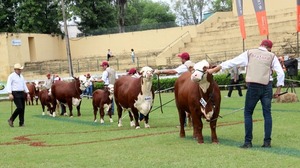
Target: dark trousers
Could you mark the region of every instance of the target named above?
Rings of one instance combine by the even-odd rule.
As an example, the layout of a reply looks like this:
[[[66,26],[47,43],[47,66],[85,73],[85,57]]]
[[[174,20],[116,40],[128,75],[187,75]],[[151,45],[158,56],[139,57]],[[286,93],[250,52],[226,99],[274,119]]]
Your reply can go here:
[[[228,95],[226,96],[230,97],[231,97],[231,96],[233,89],[234,86],[231,85],[239,84],[239,81],[236,81],[235,83],[234,79],[231,79],[231,84],[230,82],[231,87],[230,85],[229,88]],[[235,86],[238,91],[239,96],[243,96],[242,95],[241,87],[238,85]]]
[[[23,125],[24,123],[25,106],[25,93],[22,91],[13,91],[12,94],[14,98],[13,100],[15,105],[17,106],[15,107],[17,107],[13,113],[10,118],[11,121],[14,121],[18,115],[19,117],[19,125]]]
[[[267,85],[265,85],[253,83],[249,83],[248,85],[245,102],[244,116],[245,132],[245,143],[251,143],[253,138],[252,129],[253,131],[253,122],[252,115],[258,101],[260,100],[262,106],[262,110],[264,119],[264,142],[269,143],[271,142],[272,125],[271,104],[273,92],[272,89],[272,82],[271,82]]]

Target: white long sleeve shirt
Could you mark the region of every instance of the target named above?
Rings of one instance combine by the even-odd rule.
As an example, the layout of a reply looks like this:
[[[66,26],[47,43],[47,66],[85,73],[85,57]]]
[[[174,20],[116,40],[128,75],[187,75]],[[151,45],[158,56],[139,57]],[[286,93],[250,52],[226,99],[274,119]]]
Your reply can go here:
[[[235,66],[247,66],[248,64],[248,51],[246,51],[244,52],[238,56],[230,60],[228,60],[220,64],[220,66],[222,67],[222,71],[223,70],[234,67]],[[284,79],[285,77],[284,72],[278,59],[274,58],[272,62],[271,68],[276,72],[277,76],[277,82],[276,86],[284,86]],[[260,50],[266,50],[267,52],[267,49],[263,47],[259,47]],[[271,82],[273,80],[272,75],[273,74],[270,74],[270,78]]]
[[[24,77],[20,74],[19,76],[16,72],[14,72],[12,73],[8,76],[7,85],[6,85],[8,93],[11,94],[13,90],[14,91],[24,91],[25,93],[29,93],[29,91],[26,85]]]

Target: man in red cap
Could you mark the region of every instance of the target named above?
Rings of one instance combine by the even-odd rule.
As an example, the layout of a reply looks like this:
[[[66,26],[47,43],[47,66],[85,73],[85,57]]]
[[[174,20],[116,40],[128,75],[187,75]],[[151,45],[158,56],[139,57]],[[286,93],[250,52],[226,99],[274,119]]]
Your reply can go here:
[[[47,78],[44,83],[43,85],[48,91],[50,89],[53,83],[53,78],[51,78],[51,74],[49,72],[46,76]]]
[[[108,86],[110,84],[114,85],[116,78],[116,73],[114,69],[110,67],[108,62],[107,61],[103,61],[101,65],[103,69],[103,71],[101,79],[97,80],[94,80],[98,82],[103,82],[105,86]],[[113,115],[114,113],[114,102],[112,98],[111,114]]]
[[[174,69],[155,70],[154,73],[155,74],[160,75],[158,74],[162,74],[173,75],[178,74],[180,75],[185,72],[188,71],[189,68],[194,66],[194,64],[191,60],[190,62],[190,57],[189,53],[185,52],[178,54],[178,57],[182,58],[181,59],[182,64],[176,68]]]
[[[245,80],[247,84],[247,90],[245,102],[244,113],[245,137],[244,143],[241,148],[252,148],[253,130],[253,121],[252,117],[256,104],[260,101],[262,106],[264,119],[264,138],[262,147],[267,148],[271,148],[272,119],[271,112],[271,107],[272,95],[275,99],[280,95],[281,87],[284,86],[284,79],[285,75],[279,61],[276,57],[275,54],[270,52],[273,44],[270,40],[263,40],[258,48],[249,50],[244,52],[238,56],[230,60],[224,62],[214,68],[206,70],[208,71],[206,72],[211,74],[217,72],[222,69],[223,70],[237,66],[247,66],[247,71]],[[272,74],[272,70],[276,72],[277,76],[277,89],[274,95],[273,93],[272,82],[273,81]]]

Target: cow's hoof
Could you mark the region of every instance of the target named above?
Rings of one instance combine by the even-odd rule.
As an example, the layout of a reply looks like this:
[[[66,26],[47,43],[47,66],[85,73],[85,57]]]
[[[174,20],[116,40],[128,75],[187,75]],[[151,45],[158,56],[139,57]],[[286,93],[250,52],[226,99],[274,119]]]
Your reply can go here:
[[[68,116],[68,114],[66,113],[63,114],[64,116]],[[70,117],[71,117],[71,116],[70,115]]]
[[[70,116],[70,118],[73,118],[73,116]]]
[[[104,124],[104,120],[102,118],[100,121],[101,124]]]
[[[145,124],[145,128],[150,128],[150,125],[149,124]]]
[[[135,127],[135,122],[133,121],[131,121],[130,124],[131,127]]]
[[[56,113],[54,113],[53,112],[52,117],[56,117]]]
[[[118,124],[118,127],[122,127],[123,125],[122,124]]]
[[[93,121],[96,123],[97,121],[97,119]]]
[[[110,123],[113,123],[113,119],[111,117],[110,119]]]
[[[140,126],[138,126],[134,129],[140,129]]]
[[[45,114],[45,112],[42,112],[43,117]]]

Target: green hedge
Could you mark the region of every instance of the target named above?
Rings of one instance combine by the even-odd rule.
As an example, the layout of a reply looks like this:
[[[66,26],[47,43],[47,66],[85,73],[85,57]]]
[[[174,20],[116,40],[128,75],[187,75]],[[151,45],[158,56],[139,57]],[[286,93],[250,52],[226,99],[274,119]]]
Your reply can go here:
[[[161,79],[160,77],[160,90],[165,90],[165,89],[173,88],[176,80],[178,78],[167,78]],[[226,79],[227,74],[217,74],[219,75],[214,75],[214,79],[218,84],[219,85],[226,85],[230,84],[230,79],[228,76]],[[154,90],[158,90],[158,81],[157,76],[154,76],[153,82],[153,86]],[[97,82],[95,83],[94,84],[94,90],[97,89],[102,89],[103,87],[103,83]],[[276,81],[277,83],[276,74],[273,74],[274,81],[273,82],[273,86],[276,87]],[[298,73],[298,76],[294,77],[293,76],[293,80],[297,80],[300,81],[300,73]],[[245,80],[245,74],[243,74],[244,78]],[[221,88],[220,86],[220,89],[227,89],[225,88]],[[244,83],[244,81],[243,81],[239,83]],[[172,90],[174,89],[170,89]],[[287,79],[287,76],[286,77]]]

